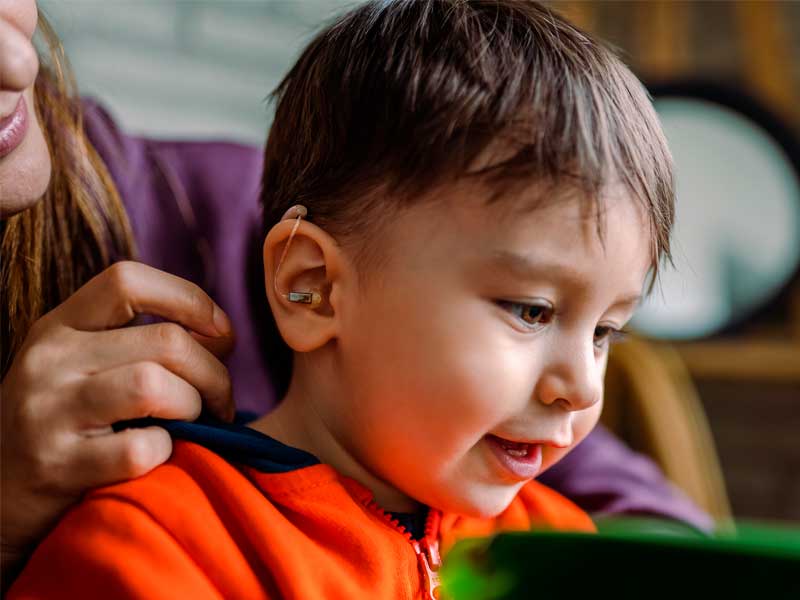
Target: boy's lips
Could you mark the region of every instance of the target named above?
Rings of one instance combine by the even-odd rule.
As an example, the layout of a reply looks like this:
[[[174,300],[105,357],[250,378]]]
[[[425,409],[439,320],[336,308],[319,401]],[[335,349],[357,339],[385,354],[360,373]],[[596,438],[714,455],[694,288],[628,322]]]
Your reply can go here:
[[[515,479],[522,481],[531,479],[536,476],[541,469],[542,463],[542,445],[513,442],[490,434],[485,436],[486,443],[500,468]]]
[[[571,445],[571,441],[561,441],[554,439],[530,439],[513,436],[503,436],[492,434],[487,434],[487,437],[492,437],[498,440],[512,444],[546,445],[557,448],[566,448]]]

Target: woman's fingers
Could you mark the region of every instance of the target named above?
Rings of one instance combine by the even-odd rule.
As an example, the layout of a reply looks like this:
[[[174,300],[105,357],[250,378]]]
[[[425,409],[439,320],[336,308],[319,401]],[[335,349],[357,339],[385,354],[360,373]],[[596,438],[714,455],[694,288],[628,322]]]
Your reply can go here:
[[[188,332],[191,337],[220,360],[226,357],[232,352],[234,346],[235,340],[234,336],[216,337],[206,336],[190,330]]]
[[[120,327],[128,323],[138,314],[150,314],[175,322],[204,335],[216,337],[232,335],[232,329],[227,316],[200,287],[181,278],[140,263],[129,261],[123,261],[114,264],[93,278],[62,304],[51,312],[47,317],[74,329],[84,331],[96,331]]]
[[[98,373],[126,365],[146,362],[160,365],[182,379],[197,390],[208,408],[216,415],[224,419],[231,419],[234,412],[231,381],[227,368],[184,329],[175,323],[160,323],[108,331],[79,334],[87,338],[81,368],[90,373]]]
[[[70,475],[70,484],[81,490],[88,489],[141,476],[164,462],[170,457],[172,450],[172,441],[167,431],[160,427],[150,427],[126,429],[116,433],[86,437],[79,442]]]
[[[124,261],[113,265],[89,281],[62,304],[40,320],[39,330],[57,330],[63,327],[85,337],[80,362],[76,367],[89,375],[128,364],[147,362],[159,363],[197,389],[211,412],[223,419],[231,420],[234,412],[229,375],[226,369],[213,354],[227,354],[233,346],[233,333],[227,316],[200,287],[190,282],[140,263]],[[138,314],[154,315],[170,321],[154,325],[121,328]],[[183,327],[197,333],[193,337]]]
[[[79,392],[79,403],[75,417],[86,427],[103,427],[115,422],[147,417],[154,417],[192,421],[199,416],[202,407],[200,395],[194,387],[156,362],[140,362],[110,369],[86,378]]]

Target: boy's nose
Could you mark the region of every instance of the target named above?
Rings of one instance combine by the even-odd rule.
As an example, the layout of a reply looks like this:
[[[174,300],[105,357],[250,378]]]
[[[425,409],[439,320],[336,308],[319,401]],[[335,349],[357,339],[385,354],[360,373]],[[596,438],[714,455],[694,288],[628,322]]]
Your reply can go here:
[[[593,343],[576,342],[564,345],[550,355],[543,366],[535,392],[537,401],[547,405],[560,402],[570,411],[586,410],[602,399],[602,383],[603,364],[596,355]]]

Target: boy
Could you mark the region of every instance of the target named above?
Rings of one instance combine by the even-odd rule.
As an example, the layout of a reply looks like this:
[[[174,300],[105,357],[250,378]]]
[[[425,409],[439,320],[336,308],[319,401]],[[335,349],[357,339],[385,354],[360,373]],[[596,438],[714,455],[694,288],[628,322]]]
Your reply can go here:
[[[263,200],[268,231],[264,244],[266,292],[285,358],[293,361],[292,377],[280,407],[247,427],[212,424],[169,424],[178,441],[171,461],[141,479],[95,491],[62,521],[34,555],[10,597],[58,596],[236,598],[415,598],[436,596],[440,558],[461,537],[537,527],[594,531],[590,518],[575,505],[532,479],[568,453],[595,426],[602,406],[602,383],[610,340],[631,316],[647,279],[668,256],[673,202],[671,159],[654,112],[641,85],[613,55],[559,17],[537,4],[512,0],[470,1],[370,1],[343,16],[313,40],[276,91],[277,110],[266,148]]]

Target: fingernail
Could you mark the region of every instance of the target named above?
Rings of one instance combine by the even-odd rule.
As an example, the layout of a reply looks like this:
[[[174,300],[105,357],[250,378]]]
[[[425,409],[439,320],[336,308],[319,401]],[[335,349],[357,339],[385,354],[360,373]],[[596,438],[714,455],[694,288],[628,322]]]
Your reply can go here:
[[[220,308],[215,305],[213,312],[213,319],[215,327],[220,335],[231,335],[232,330],[231,324],[227,316]]]

